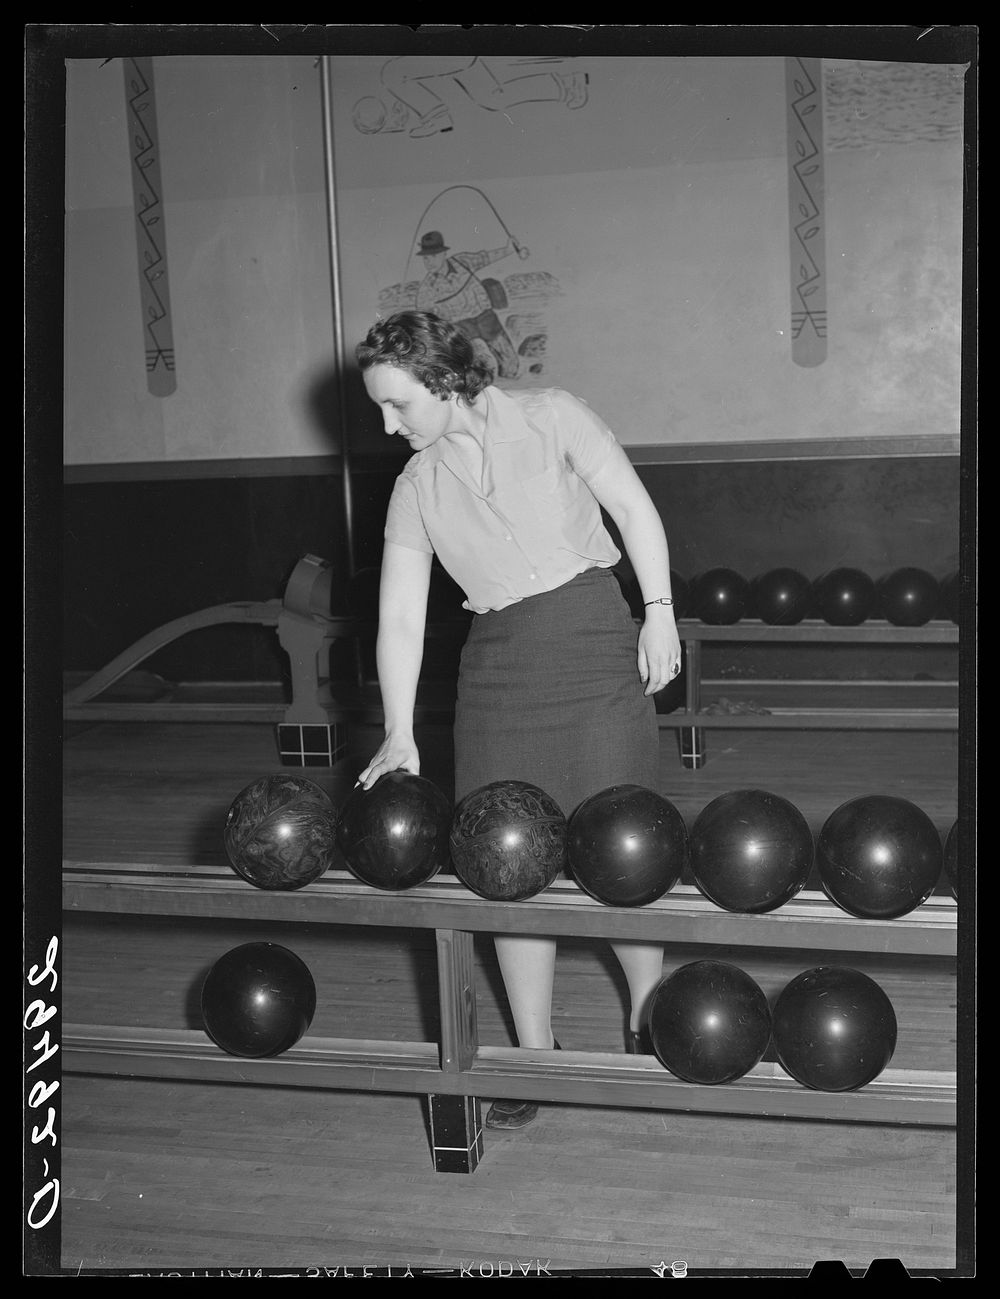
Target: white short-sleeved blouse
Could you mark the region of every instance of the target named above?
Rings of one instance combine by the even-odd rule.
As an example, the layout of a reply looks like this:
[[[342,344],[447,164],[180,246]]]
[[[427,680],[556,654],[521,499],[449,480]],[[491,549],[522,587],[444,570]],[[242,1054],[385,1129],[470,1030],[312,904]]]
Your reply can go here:
[[[587,483],[594,481],[619,446],[612,431],[584,402],[561,389],[505,390],[489,386],[481,474],[475,474],[470,463],[445,436],[411,458],[396,481],[387,512],[384,538],[396,545],[434,553],[467,595],[465,606],[477,614],[498,609],[542,591],[555,589],[589,567],[612,567],[622,557],[603,522],[600,506]]]

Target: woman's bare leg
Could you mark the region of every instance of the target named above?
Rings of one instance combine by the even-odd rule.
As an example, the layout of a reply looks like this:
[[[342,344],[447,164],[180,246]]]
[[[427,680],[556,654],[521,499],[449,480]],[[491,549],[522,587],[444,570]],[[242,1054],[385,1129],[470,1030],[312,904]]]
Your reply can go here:
[[[497,956],[514,1020],[518,1046],[551,1049],[553,1045],[551,1014],[556,948],[556,939],[548,937],[497,935],[494,940]]]
[[[624,971],[630,992],[630,1008],[629,1025],[632,1032],[637,1032],[645,1025],[649,999],[662,976],[663,950],[662,945],[633,942],[613,942],[611,945]]]

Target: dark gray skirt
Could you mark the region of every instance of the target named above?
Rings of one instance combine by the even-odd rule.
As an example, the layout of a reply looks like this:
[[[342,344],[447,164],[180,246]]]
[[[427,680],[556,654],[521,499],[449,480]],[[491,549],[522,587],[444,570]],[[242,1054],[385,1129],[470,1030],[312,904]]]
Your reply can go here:
[[[594,567],[558,588],[474,618],[461,656],[455,724],[455,800],[494,780],[520,780],[538,785],[554,798],[568,817],[583,799],[614,784],[631,783],[657,789],[659,736],[653,699],[645,697],[636,664],[638,630],[613,572]]]

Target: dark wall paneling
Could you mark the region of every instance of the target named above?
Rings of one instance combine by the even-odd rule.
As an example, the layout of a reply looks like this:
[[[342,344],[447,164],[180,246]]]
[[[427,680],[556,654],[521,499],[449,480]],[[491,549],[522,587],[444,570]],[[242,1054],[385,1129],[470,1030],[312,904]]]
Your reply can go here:
[[[957,567],[959,544],[959,460],[955,458],[873,459],[724,464],[644,466],[638,470],[665,521],[673,567],[686,577],[718,565],[731,566],[749,577],[785,563],[815,577],[840,563],[858,567],[876,576],[906,564],[943,576]]]
[[[305,552],[333,558],[332,549],[343,550],[343,513],[340,478],[234,478],[141,483],[137,482],[68,486],[64,493],[64,667],[68,670],[96,670],[149,632],[172,620],[220,603],[280,599],[292,567]],[[151,657],[143,666],[172,680],[273,680],[281,678],[285,664],[273,630],[224,625],[191,633]]]
[[[339,473],[104,482],[67,482],[64,491],[64,667],[76,671],[95,671],[147,633],[173,619],[219,603],[280,598],[291,569],[303,554],[314,553],[340,567],[344,577],[334,583],[334,609],[347,611],[343,482]],[[645,464],[637,468],[665,521],[674,569],[688,579],[717,564],[733,567],[748,577],[786,563],[814,577],[842,563],[879,575],[901,565],[916,565],[942,578],[957,568],[959,551],[959,460],[935,457]],[[193,633],[156,654],[143,666],[174,680],[279,680],[286,667],[273,631],[224,626]],[[383,516],[399,465],[359,456],[351,475],[357,567],[376,566],[381,558]],[[834,650],[813,652],[817,675],[908,676],[919,670],[915,660],[881,649],[863,657]],[[452,669],[454,654],[435,648],[427,657],[434,674]],[[774,650],[760,659],[759,675],[783,675]],[[709,670],[724,677],[728,660],[724,654]]]

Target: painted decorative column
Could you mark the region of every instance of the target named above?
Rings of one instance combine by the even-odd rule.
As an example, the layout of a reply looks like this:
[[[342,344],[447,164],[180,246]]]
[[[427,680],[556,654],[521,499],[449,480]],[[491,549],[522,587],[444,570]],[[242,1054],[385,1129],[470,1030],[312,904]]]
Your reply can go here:
[[[156,118],[152,58],[124,59],[125,92],[128,112],[144,347],[148,391],[155,396],[166,397],[177,390],[167,267],[166,230],[159,162],[159,143]]]
[[[827,347],[822,70],[820,58],[786,58],[786,106],[789,208],[792,360],[800,366],[817,366],[826,359]]]

